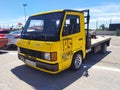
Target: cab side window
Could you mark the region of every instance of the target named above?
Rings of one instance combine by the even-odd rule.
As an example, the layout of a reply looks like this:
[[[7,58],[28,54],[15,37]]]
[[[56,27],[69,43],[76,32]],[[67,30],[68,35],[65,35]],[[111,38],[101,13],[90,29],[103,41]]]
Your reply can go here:
[[[65,36],[73,34],[80,32],[80,20],[79,16],[69,15],[67,15],[66,18],[64,25],[62,36]]]

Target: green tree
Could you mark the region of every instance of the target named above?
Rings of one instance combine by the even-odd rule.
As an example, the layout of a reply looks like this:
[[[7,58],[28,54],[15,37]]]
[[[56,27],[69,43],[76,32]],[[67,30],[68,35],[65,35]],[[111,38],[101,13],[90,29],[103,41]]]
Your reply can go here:
[[[101,24],[100,27],[101,30],[105,30],[105,25],[103,24]]]

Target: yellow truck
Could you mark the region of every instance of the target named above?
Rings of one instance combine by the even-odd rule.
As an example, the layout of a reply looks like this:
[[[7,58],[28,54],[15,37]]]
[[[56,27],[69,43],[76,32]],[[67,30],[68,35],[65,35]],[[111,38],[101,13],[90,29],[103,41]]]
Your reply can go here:
[[[71,69],[78,70],[81,66],[83,61],[86,57],[86,54],[89,52],[98,52],[105,53],[107,48],[108,45],[109,47],[110,42],[110,38],[104,37],[97,37],[96,39],[92,39],[90,34],[89,31],[89,19],[90,21],[89,9],[80,11],[75,10],[71,10],[65,9],[67,10],[62,10],[46,12],[41,13],[30,16],[27,21],[21,34],[20,38],[17,43],[18,49],[18,58],[23,61],[26,65],[30,66],[39,70],[53,74],[55,74],[71,67]]]

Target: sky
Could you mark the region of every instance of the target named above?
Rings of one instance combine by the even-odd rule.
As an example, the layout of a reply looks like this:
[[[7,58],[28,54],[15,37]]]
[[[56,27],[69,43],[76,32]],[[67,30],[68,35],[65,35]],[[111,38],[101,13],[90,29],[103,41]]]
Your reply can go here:
[[[107,27],[109,27],[109,24],[112,23],[120,23],[120,0],[0,0],[0,8],[1,12],[0,13],[0,27],[3,28],[8,28],[12,26],[16,27],[19,22],[24,24],[25,20],[24,8],[23,4],[27,4],[27,6],[25,6],[26,12],[26,16],[29,17],[30,15],[38,13],[43,12],[54,10],[67,9],[76,9],[81,10],[86,9],[90,9],[90,28],[94,29],[98,28],[101,24],[103,24]]]

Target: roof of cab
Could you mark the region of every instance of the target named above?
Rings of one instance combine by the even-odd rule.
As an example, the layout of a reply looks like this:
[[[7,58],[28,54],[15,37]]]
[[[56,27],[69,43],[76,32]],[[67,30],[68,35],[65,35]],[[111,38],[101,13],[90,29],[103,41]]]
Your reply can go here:
[[[35,14],[31,15],[33,16],[38,16],[36,15],[46,14],[58,12],[63,12],[65,10],[52,10],[54,11],[42,12]]]
[[[47,14],[59,12],[69,11],[70,12],[78,12],[82,13],[87,11],[88,10],[90,9],[82,10],[83,11],[69,9],[64,9],[62,10],[55,10],[46,12],[42,12],[37,14],[33,14],[32,16],[35,16],[43,14]]]

